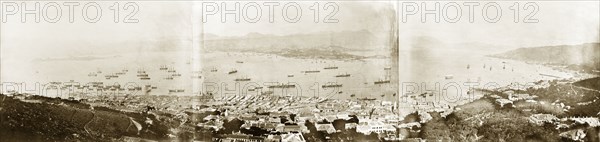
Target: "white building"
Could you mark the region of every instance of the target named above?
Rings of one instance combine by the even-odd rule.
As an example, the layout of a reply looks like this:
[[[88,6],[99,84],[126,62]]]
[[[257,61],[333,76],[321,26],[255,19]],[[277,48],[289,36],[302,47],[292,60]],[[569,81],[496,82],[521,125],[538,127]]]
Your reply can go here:
[[[282,134],[281,137],[281,142],[306,142],[306,141],[303,137],[302,133],[290,133],[286,134]]]
[[[389,124],[386,124],[380,121],[374,120],[368,120],[368,119],[364,121],[359,123],[357,127],[356,125],[356,131],[360,133],[367,134],[367,135],[371,133],[378,133],[391,132],[395,132],[396,130],[396,128]]]

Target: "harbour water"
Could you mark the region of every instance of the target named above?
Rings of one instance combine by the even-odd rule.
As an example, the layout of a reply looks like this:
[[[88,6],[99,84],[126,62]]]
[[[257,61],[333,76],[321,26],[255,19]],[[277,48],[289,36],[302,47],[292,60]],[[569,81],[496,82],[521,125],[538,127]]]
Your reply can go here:
[[[395,100],[404,95],[410,95],[410,88],[406,88],[406,84],[418,84],[418,92],[411,93],[418,94],[433,90],[439,93],[443,91],[449,96],[463,95],[468,91],[468,87],[464,86],[464,82],[477,82],[481,85],[492,83],[502,86],[512,83],[526,83],[542,80],[574,77],[572,73],[558,71],[546,66],[529,64],[522,62],[488,57],[483,54],[476,54],[466,51],[448,49],[423,52],[419,51],[401,50],[399,54],[399,82],[376,84],[374,82],[388,79],[393,73],[385,69],[392,66],[389,58],[369,58],[362,60],[345,60],[307,59],[290,58],[270,54],[239,52],[209,52],[201,54],[201,59],[192,59],[191,52],[146,52],[111,55],[100,55],[90,59],[79,58],[17,59],[18,58],[3,59],[2,79],[4,92],[8,90],[6,84],[26,82],[26,88],[21,87],[22,92],[32,92],[36,83],[45,84],[51,82],[77,82],[84,84],[91,82],[104,82],[105,85],[117,83],[124,87],[127,83],[139,86],[151,85],[157,88],[147,93],[140,91],[133,92],[121,91],[121,93],[159,95],[195,95],[209,91],[217,95],[246,95],[266,93],[277,95],[306,96],[315,96],[340,99],[361,98],[371,98],[389,100]],[[149,80],[141,80],[137,75],[137,71],[143,71],[148,74]],[[441,90],[446,86],[453,83],[460,85],[460,90],[455,90],[451,87],[447,90]],[[294,84],[289,88],[267,88],[271,85]],[[116,78],[106,79],[105,75],[113,74],[129,70]],[[174,76],[169,71],[159,69],[164,66],[174,69],[179,76]],[[364,52],[365,56],[380,55],[385,55],[385,52]],[[341,87],[322,87],[322,85],[341,84]],[[335,77],[341,74],[350,74],[350,77]],[[318,73],[307,73],[303,71],[318,70]],[[250,78],[245,81],[235,81],[240,78]],[[434,87],[435,83],[441,84],[439,89]],[[338,69],[323,69],[334,66]],[[87,76],[95,72],[97,76]],[[238,72],[229,74],[233,69]],[[174,79],[165,79],[171,75]],[[184,91],[168,91],[170,90],[186,90]]]
[[[92,55],[93,59],[81,59],[80,57],[40,58],[15,58],[3,59],[2,81],[6,89],[2,90],[5,92],[12,88],[11,84],[20,84],[19,88],[20,92],[34,93],[38,94],[38,90],[45,90],[40,87],[34,90],[36,83],[43,85],[52,82],[56,82],[67,83],[72,81],[84,85],[93,82],[103,82],[104,85],[111,85],[118,84],[122,86],[144,86],[149,85],[157,87],[147,94],[154,95],[163,94],[182,95],[186,92],[178,93],[168,93],[172,89],[186,89],[191,92],[192,82],[197,82],[200,80],[191,77],[194,72],[190,58],[189,52],[140,52],[135,53],[104,55]],[[177,74],[181,74],[181,76],[177,76],[172,80],[165,79],[175,73],[170,73],[166,70],[160,70],[160,67],[165,65],[174,68]],[[132,91],[124,90],[117,93],[120,94],[129,94],[142,95],[147,93],[140,91]],[[149,80],[143,80],[138,77],[138,71],[144,71],[148,74]],[[42,94],[47,96],[54,97],[58,94],[54,89]],[[115,78],[106,79],[105,75],[114,75],[124,73]],[[60,97],[64,97],[69,92],[63,89]],[[115,91],[105,91],[102,93],[114,94]],[[93,94],[99,94],[97,90],[87,92]],[[97,76],[89,76],[94,72]],[[25,83],[26,87],[22,87],[21,83]],[[78,91],[76,88],[74,92]]]
[[[398,83],[375,84],[374,81],[389,79],[392,73],[384,68],[391,66],[390,58],[373,58],[362,60],[343,61],[339,60],[309,59],[305,59],[289,58],[275,55],[254,53],[213,52],[204,55],[203,60],[204,72],[206,77],[205,84],[217,85],[220,95],[245,94],[260,94],[260,92],[272,91],[273,95],[307,96],[311,97],[314,96],[332,98],[351,98],[352,94],[357,98],[382,98],[393,99],[393,95],[396,91],[397,87],[393,85]],[[268,89],[268,86],[276,85],[279,84],[291,84],[296,86],[294,87]],[[249,77],[251,81],[243,82],[234,80],[245,77]],[[256,87],[263,87],[262,91],[246,91]],[[341,87],[323,87],[323,85],[331,85],[333,84],[341,84]],[[232,74],[228,74],[229,71],[234,69],[239,72]],[[351,74],[347,77],[335,77],[342,74]],[[338,69],[324,69],[333,67],[334,65]],[[210,69],[217,69],[217,72],[211,72]],[[243,63],[236,62],[243,61]],[[238,86],[236,90],[236,83]]]
[[[476,99],[478,95],[468,94],[469,88],[487,88],[489,89],[506,86],[511,84],[530,85],[534,82],[541,80],[566,79],[576,77],[576,73],[557,70],[547,66],[519,61],[489,57],[494,52],[485,51],[463,50],[452,48],[440,48],[433,50],[411,50],[409,49],[400,51],[400,69],[399,73],[401,85],[400,90],[404,96],[419,95],[425,93],[432,93],[432,96],[427,95],[427,97],[421,101],[432,102],[437,102],[450,105],[455,105],[465,103],[471,100]]]

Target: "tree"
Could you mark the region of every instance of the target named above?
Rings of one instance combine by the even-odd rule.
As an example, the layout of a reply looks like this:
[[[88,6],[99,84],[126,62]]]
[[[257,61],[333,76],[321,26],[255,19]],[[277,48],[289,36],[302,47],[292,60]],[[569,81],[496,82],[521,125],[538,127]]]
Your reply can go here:
[[[241,132],[245,134],[250,134],[254,136],[261,136],[269,133],[269,131],[262,129],[258,127],[253,126],[251,127],[249,128],[251,129],[241,129]]]
[[[281,123],[285,123],[289,120],[284,116],[280,116],[280,121]]]
[[[346,130],[345,127],[346,121],[341,119],[338,119],[334,120],[332,124],[336,130],[340,130],[344,131]]]
[[[305,126],[307,127],[311,134],[312,133],[313,133],[317,131],[317,129],[315,125],[311,122],[308,120],[305,121]]]
[[[325,141],[325,135],[319,132],[318,131],[315,125],[311,122],[307,120],[305,122],[305,126],[308,128],[309,132],[305,136],[307,140],[314,141]]]
[[[226,119],[224,120],[223,127],[225,127],[218,132],[220,134],[231,134],[231,133],[240,131],[240,127],[245,123],[243,121],[236,118],[232,119],[234,120],[229,121]]]
[[[295,122],[296,118],[295,119],[296,115],[296,114],[291,113],[289,116],[290,119]]]
[[[422,126],[420,134],[419,132],[420,137],[425,139],[432,140],[439,140],[446,141],[450,139],[451,133],[450,135],[451,130],[450,129],[446,124],[445,120],[437,113],[430,114],[428,113],[423,113],[430,117],[431,120],[426,123],[425,122]]]
[[[349,120],[348,119],[346,123],[359,123],[359,120],[357,116],[355,115],[349,115],[351,118]]]

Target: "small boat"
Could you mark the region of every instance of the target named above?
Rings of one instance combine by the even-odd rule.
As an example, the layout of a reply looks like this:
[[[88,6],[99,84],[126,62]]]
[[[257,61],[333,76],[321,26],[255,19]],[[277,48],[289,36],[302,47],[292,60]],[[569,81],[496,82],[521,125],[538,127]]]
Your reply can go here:
[[[146,73],[146,71],[142,69],[140,69],[136,72],[139,74]]]
[[[236,63],[245,63],[242,61],[236,61]]]
[[[466,65],[468,66],[465,68],[470,69],[470,65]]]
[[[247,90],[249,91],[256,91],[263,88],[264,87],[252,87]]]
[[[287,77],[294,77],[294,75],[292,74],[288,74]]]
[[[176,93],[185,92],[185,90],[183,89],[169,89],[169,92],[172,93]]]
[[[452,75],[447,75],[446,74],[445,79],[453,79],[454,76]]]
[[[59,85],[63,83],[59,82],[53,81],[54,82],[50,82],[48,83],[55,85]]]
[[[177,71],[173,68],[171,68],[166,72],[173,73]]]
[[[391,67],[385,67],[384,70],[391,70]]]
[[[168,67],[165,65],[160,65],[162,66],[158,69],[163,70],[168,70]]]
[[[273,91],[264,91],[266,92],[261,92],[261,95],[269,95],[273,94]]]
[[[92,72],[93,73],[89,73],[88,76],[91,77],[96,77],[98,75],[96,73]]]
[[[366,97],[358,99],[361,100],[365,100],[369,101],[376,100],[375,98],[369,98]]]

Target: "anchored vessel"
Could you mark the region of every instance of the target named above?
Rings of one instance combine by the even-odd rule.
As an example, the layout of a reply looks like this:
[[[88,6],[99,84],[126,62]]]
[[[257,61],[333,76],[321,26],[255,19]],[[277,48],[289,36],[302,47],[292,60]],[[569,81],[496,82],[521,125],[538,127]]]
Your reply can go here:
[[[375,81],[374,84],[381,84],[390,83],[390,80],[377,80],[379,81]]]
[[[328,67],[323,68],[327,70],[328,69],[338,69],[338,67],[336,66],[326,66]]]
[[[321,71],[317,70],[306,70],[308,71],[304,71],[304,73],[318,73]]]
[[[345,74],[341,74],[334,76],[337,77],[350,77],[350,74],[346,73]]]
[[[326,85],[322,85],[322,88],[329,88],[342,87],[342,84],[328,84]]]
[[[234,69],[234,70],[228,72],[228,74],[233,74],[238,72],[238,71]]]
[[[278,84],[280,85],[276,85],[268,86],[268,88],[295,88],[295,85],[293,84]]]
[[[176,93],[185,92],[185,90],[183,89],[169,89],[169,92],[172,93]]]
[[[236,78],[235,81],[250,81],[251,79],[247,77],[244,77],[240,78]]]

